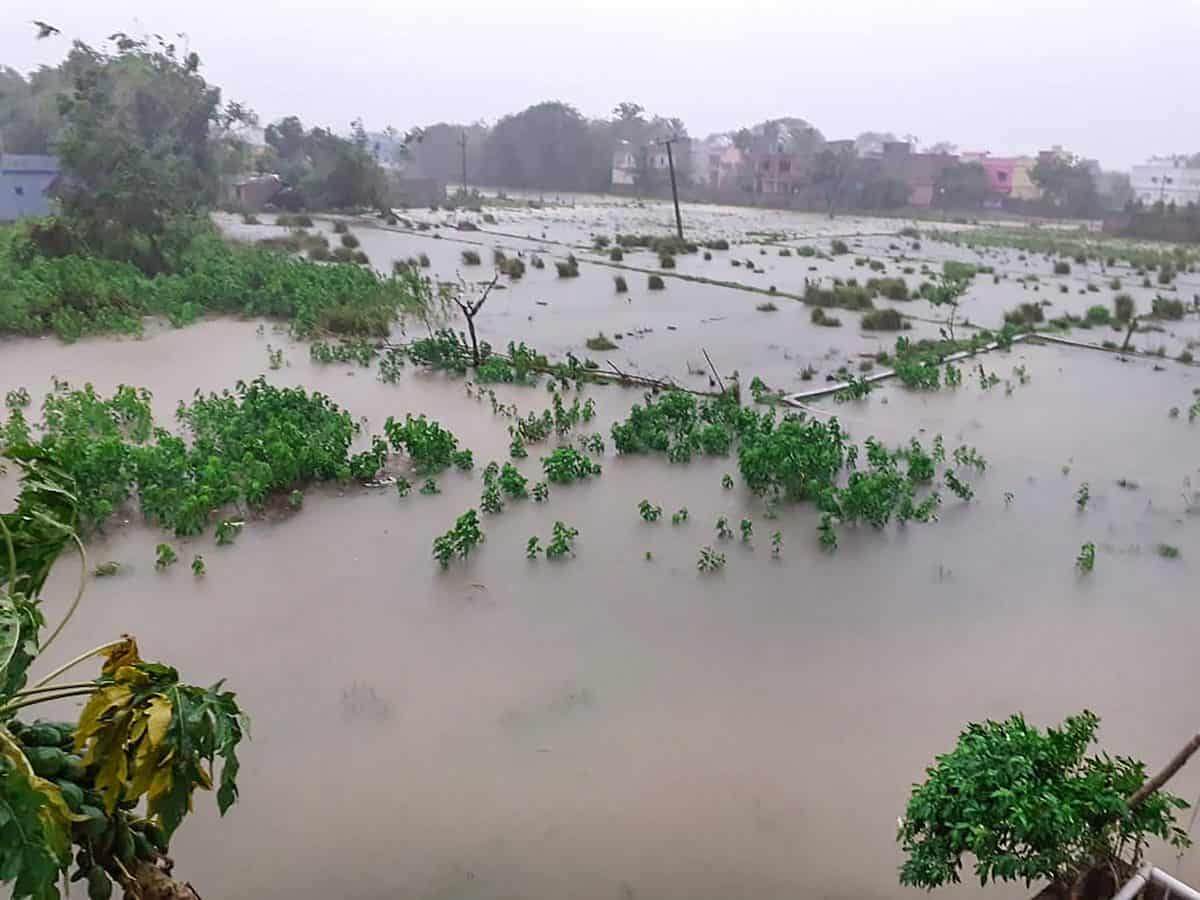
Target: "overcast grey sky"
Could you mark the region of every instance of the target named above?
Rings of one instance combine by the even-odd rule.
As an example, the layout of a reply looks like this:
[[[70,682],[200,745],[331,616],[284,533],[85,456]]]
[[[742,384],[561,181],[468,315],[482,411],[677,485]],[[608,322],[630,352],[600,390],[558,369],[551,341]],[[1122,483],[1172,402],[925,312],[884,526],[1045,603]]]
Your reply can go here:
[[[342,131],[358,115],[372,128],[497,118],[544,98],[568,101],[590,116],[604,115],[620,100],[634,100],[656,113],[681,116],[695,136],[789,114],[805,118],[831,138],[851,136],[868,129],[917,134],[923,142],[950,140],[964,149],[988,149],[996,154],[1029,153],[1053,144],[1099,159],[1108,168],[1124,168],[1154,153],[1200,152],[1200,0],[1085,2],[1081,0],[1015,0],[986,4],[961,0],[868,0],[809,3],[745,0],[730,3],[633,0],[362,0],[358,2],[227,0],[0,0],[0,62],[24,71],[62,58],[71,36],[97,42],[111,31],[185,33],[204,61],[205,77],[258,111],[265,121],[289,114]],[[29,21],[38,18],[59,26],[67,37],[35,43]]]

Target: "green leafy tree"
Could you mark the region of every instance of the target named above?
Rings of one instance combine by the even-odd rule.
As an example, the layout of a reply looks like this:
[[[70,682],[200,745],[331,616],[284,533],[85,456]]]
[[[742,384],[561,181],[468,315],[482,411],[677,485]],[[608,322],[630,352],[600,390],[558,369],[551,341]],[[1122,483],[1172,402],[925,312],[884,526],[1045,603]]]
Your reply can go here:
[[[935,202],[938,207],[949,209],[971,209],[978,208],[992,191],[987,173],[982,164],[975,162],[964,163],[955,161],[942,170],[935,183]]]
[[[1054,154],[1040,156],[1031,173],[1032,179],[1042,190],[1047,200],[1064,215],[1077,216],[1095,215],[1099,206],[1099,198],[1094,171],[1091,166],[1077,157]]]
[[[900,883],[928,889],[960,881],[965,856],[974,858],[974,874],[983,885],[991,881],[1049,882],[1064,895],[1080,878],[1095,869],[1111,868],[1121,878],[1136,866],[1149,838],[1157,837],[1181,848],[1190,845],[1186,832],[1174,824],[1175,813],[1188,804],[1163,790],[1146,791],[1145,764],[1130,758],[1086,753],[1095,738],[1099,719],[1086,711],[1066,719],[1061,727],[1041,731],[1016,714],[1007,720],[968,724],[951,753],[938,757],[924,782],[914,787],[897,835],[905,856],[900,872]]]
[[[191,235],[186,223],[216,201],[218,188],[218,148],[213,136],[250,115],[240,104],[222,105],[220,91],[200,76],[200,58],[194,53],[178,56],[175,46],[158,37],[141,41],[120,33],[114,36],[115,52],[104,52],[77,41],[63,66],[71,74],[71,91],[60,98],[63,127],[56,147],[66,176],[61,198],[63,210],[92,251],[132,261],[151,273],[170,269]]]

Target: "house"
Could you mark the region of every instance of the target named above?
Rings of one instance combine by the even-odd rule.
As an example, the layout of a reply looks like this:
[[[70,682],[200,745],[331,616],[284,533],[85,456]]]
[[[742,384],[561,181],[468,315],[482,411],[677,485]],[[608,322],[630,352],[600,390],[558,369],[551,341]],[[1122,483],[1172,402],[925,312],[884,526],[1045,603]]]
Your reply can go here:
[[[1187,167],[1185,159],[1174,157],[1153,157],[1145,164],[1132,167],[1130,181],[1135,200],[1145,205],[1161,204],[1181,207],[1191,204],[1200,205],[1200,169]]]
[[[744,157],[742,152],[727,135],[716,135],[702,142],[698,141],[692,143],[692,175],[694,183],[700,187],[716,191],[730,189],[736,187],[743,169]]]
[[[1032,177],[1032,172],[1037,160],[1030,157],[992,157],[988,151],[975,151],[962,154],[962,162],[978,162],[988,175],[991,197],[984,205],[999,207],[1008,199],[1026,201],[1039,200],[1043,193]],[[1061,148],[1057,147],[1050,151],[1044,151],[1038,156],[1061,154]]]
[[[932,206],[937,183],[946,169],[955,164],[957,157],[947,153],[914,153],[910,143],[901,141],[883,143],[879,157],[879,177],[904,183],[908,189],[907,205],[915,207],[928,208]]]
[[[767,194],[794,194],[799,193],[812,184],[813,166],[813,158],[809,156],[777,150],[753,155],[753,171],[755,192]]]
[[[51,210],[50,189],[59,176],[60,168],[58,158],[46,155],[28,155],[0,153],[0,221],[9,221],[31,216],[35,217],[48,215]]]
[[[636,183],[638,170],[637,152],[629,141],[621,140],[614,151],[612,161],[611,182],[614,190],[633,189]]]
[[[259,211],[272,201],[275,197],[285,186],[281,178],[275,174],[258,174],[246,176],[235,183],[232,187],[232,201],[239,207],[247,211]]]

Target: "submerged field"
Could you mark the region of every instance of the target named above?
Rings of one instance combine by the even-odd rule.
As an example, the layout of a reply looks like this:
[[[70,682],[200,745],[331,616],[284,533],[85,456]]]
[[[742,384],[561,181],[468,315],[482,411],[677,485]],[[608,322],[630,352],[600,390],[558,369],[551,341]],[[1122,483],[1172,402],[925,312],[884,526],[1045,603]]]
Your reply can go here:
[[[969,721],[1021,711],[1043,725],[1086,707],[1101,716],[1103,748],[1158,765],[1195,731],[1188,668],[1200,612],[1193,600],[1200,545],[1200,422],[1189,421],[1200,369],[1173,360],[1200,336],[1194,312],[1133,334],[1132,345],[1165,356],[1121,355],[1029,341],[961,363],[962,385],[917,393],[889,380],[863,400],[814,399],[811,416],[838,419],[856,442],[969,444],[987,459],[967,502],[945,491],[936,523],[844,528],[836,552],[822,550],[812,503],[768,507],[742,484],[735,455],[670,464],[664,456],[617,456],[609,432],[643,396],[639,389],[586,385],[598,415],[569,435],[602,435],[601,477],[550,488],[549,502],[508,501],[500,515],[481,515],[484,544],[442,572],[430,555],[431,542],[478,500],[486,461],[509,462],[508,422],[452,375],[407,365],[392,384],[360,365],[313,363],[308,346],[273,323],[214,318],[186,328],[149,327],[144,338],[7,339],[0,343],[0,393],[26,387],[37,404],[55,377],[108,394],[122,383],[148,387],[157,419],[168,425],[179,401],[256,377],[325,393],[376,432],[388,416],[426,413],[474,451],[475,471],[442,473],[436,497],[356,484],[309,489],[299,513],[249,521],[233,547],[215,547],[211,534],[176,541],[129,511],[88,544],[92,562],[120,561],[118,575],[94,580],[60,650],[84,650],[96,632],[134,631],[149,656],[169,658],[199,684],[226,675],[254,722],[242,765],[243,802],[219,828],[206,803],[172,848],[186,874],[212,896],[499,898],[897,897],[895,829],[911,784]],[[377,269],[425,253],[434,278],[490,281],[494,250],[546,260],[515,281],[503,275],[475,322],[496,348],[521,340],[558,359],[568,353],[700,390],[711,389],[707,352],[723,380],[738,372],[747,404],[751,377],[789,394],[884,368],[873,359],[904,338],[936,337],[944,314],[924,300],[872,302],[902,311],[912,328],[899,333],[860,330],[860,311],[831,308],[841,327],[813,325],[804,281],[902,276],[912,290],[950,259],[994,267],[974,277],[958,317],[994,330],[1018,304],[1050,300],[1045,319],[1130,296],[1144,312],[1157,294],[1190,302],[1200,277],[1182,270],[1169,286],[1144,287],[1133,266],[1090,259],[1059,276],[1044,255],[901,236],[905,222],[685,207],[689,237],[731,247],[680,255],[668,271],[650,249],[627,250],[619,264],[592,246],[596,235],[669,233],[670,208],[588,200],[572,208],[496,209],[478,232],[453,229],[458,214],[418,212],[394,229],[358,221],[350,225]],[[527,538],[547,540],[556,519],[579,529],[573,557],[526,560]],[[538,413],[552,403],[545,386],[493,385],[499,402]],[[207,558],[203,579],[178,566],[155,572],[156,543]],[[513,463],[534,483],[554,438]],[[1072,340],[1122,342],[1125,330],[1072,328]],[[752,522],[752,539],[718,537],[717,518]],[[1184,770],[1172,787],[1184,798],[1200,792],[1200,772]],[[74,575],[64,563],[47,594],[69,600]],[[284,230],[224,222],[230,233],[252,240]],[[701,547],[725,554],[724,569],[698,572]],[[1096,545],[1095,569],[1083,574],[1073,565],[1083,543]],[[579,277],[558,278],[553,262],[577,257]],[[666,513],[651,523],[638,514],[643,498]],[[989,897],[1023,897],[1022,889],[990,887]],[[648,271],[664,275],[664,290],[648,290]],[[586,348],[602,332],[617,349]],[[409,318],[407,336],[424,335],[425,324]],[[941,896],[979,895],[970,883]],[[1200,877],[1192,854],[1180,876]]]

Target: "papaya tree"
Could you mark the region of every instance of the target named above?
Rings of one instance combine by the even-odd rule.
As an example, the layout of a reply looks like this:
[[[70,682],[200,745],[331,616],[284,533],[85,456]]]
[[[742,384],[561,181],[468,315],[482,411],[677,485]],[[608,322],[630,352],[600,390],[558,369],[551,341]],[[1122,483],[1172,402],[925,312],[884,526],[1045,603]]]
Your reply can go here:
[[[194,791],[216,789],[217,805],[222,815],[237,800],[238,747],[246,722],[233,694],[219,683],[205,689],[183,683],[174,667],[141,659],[135,638],[123,634],[63,663],[30,685],[30,668],[46,654],[78,608],[88,578],[87,554],[77,532],[79,509],[74,483],[46,451],[26,445],[8,447],[4,453],[22,470],[16,509],[0,516],[0,880],[11,884],[13,898],[58,899],[60,880],[86,881],[89,898],[109,898],[116,883],[126,896],[146,900],[194,900],[196,891],[171,876],[170,840],[191,809]],[[62,621],[47,634],[42,592],[51,567],[73,547],[81,561],[81,584]],[[29,718],[37,705],[67,699],[84,701],[77,722],[51,722]],[[66,681],[66,674],[100,661],[98,674]]]

